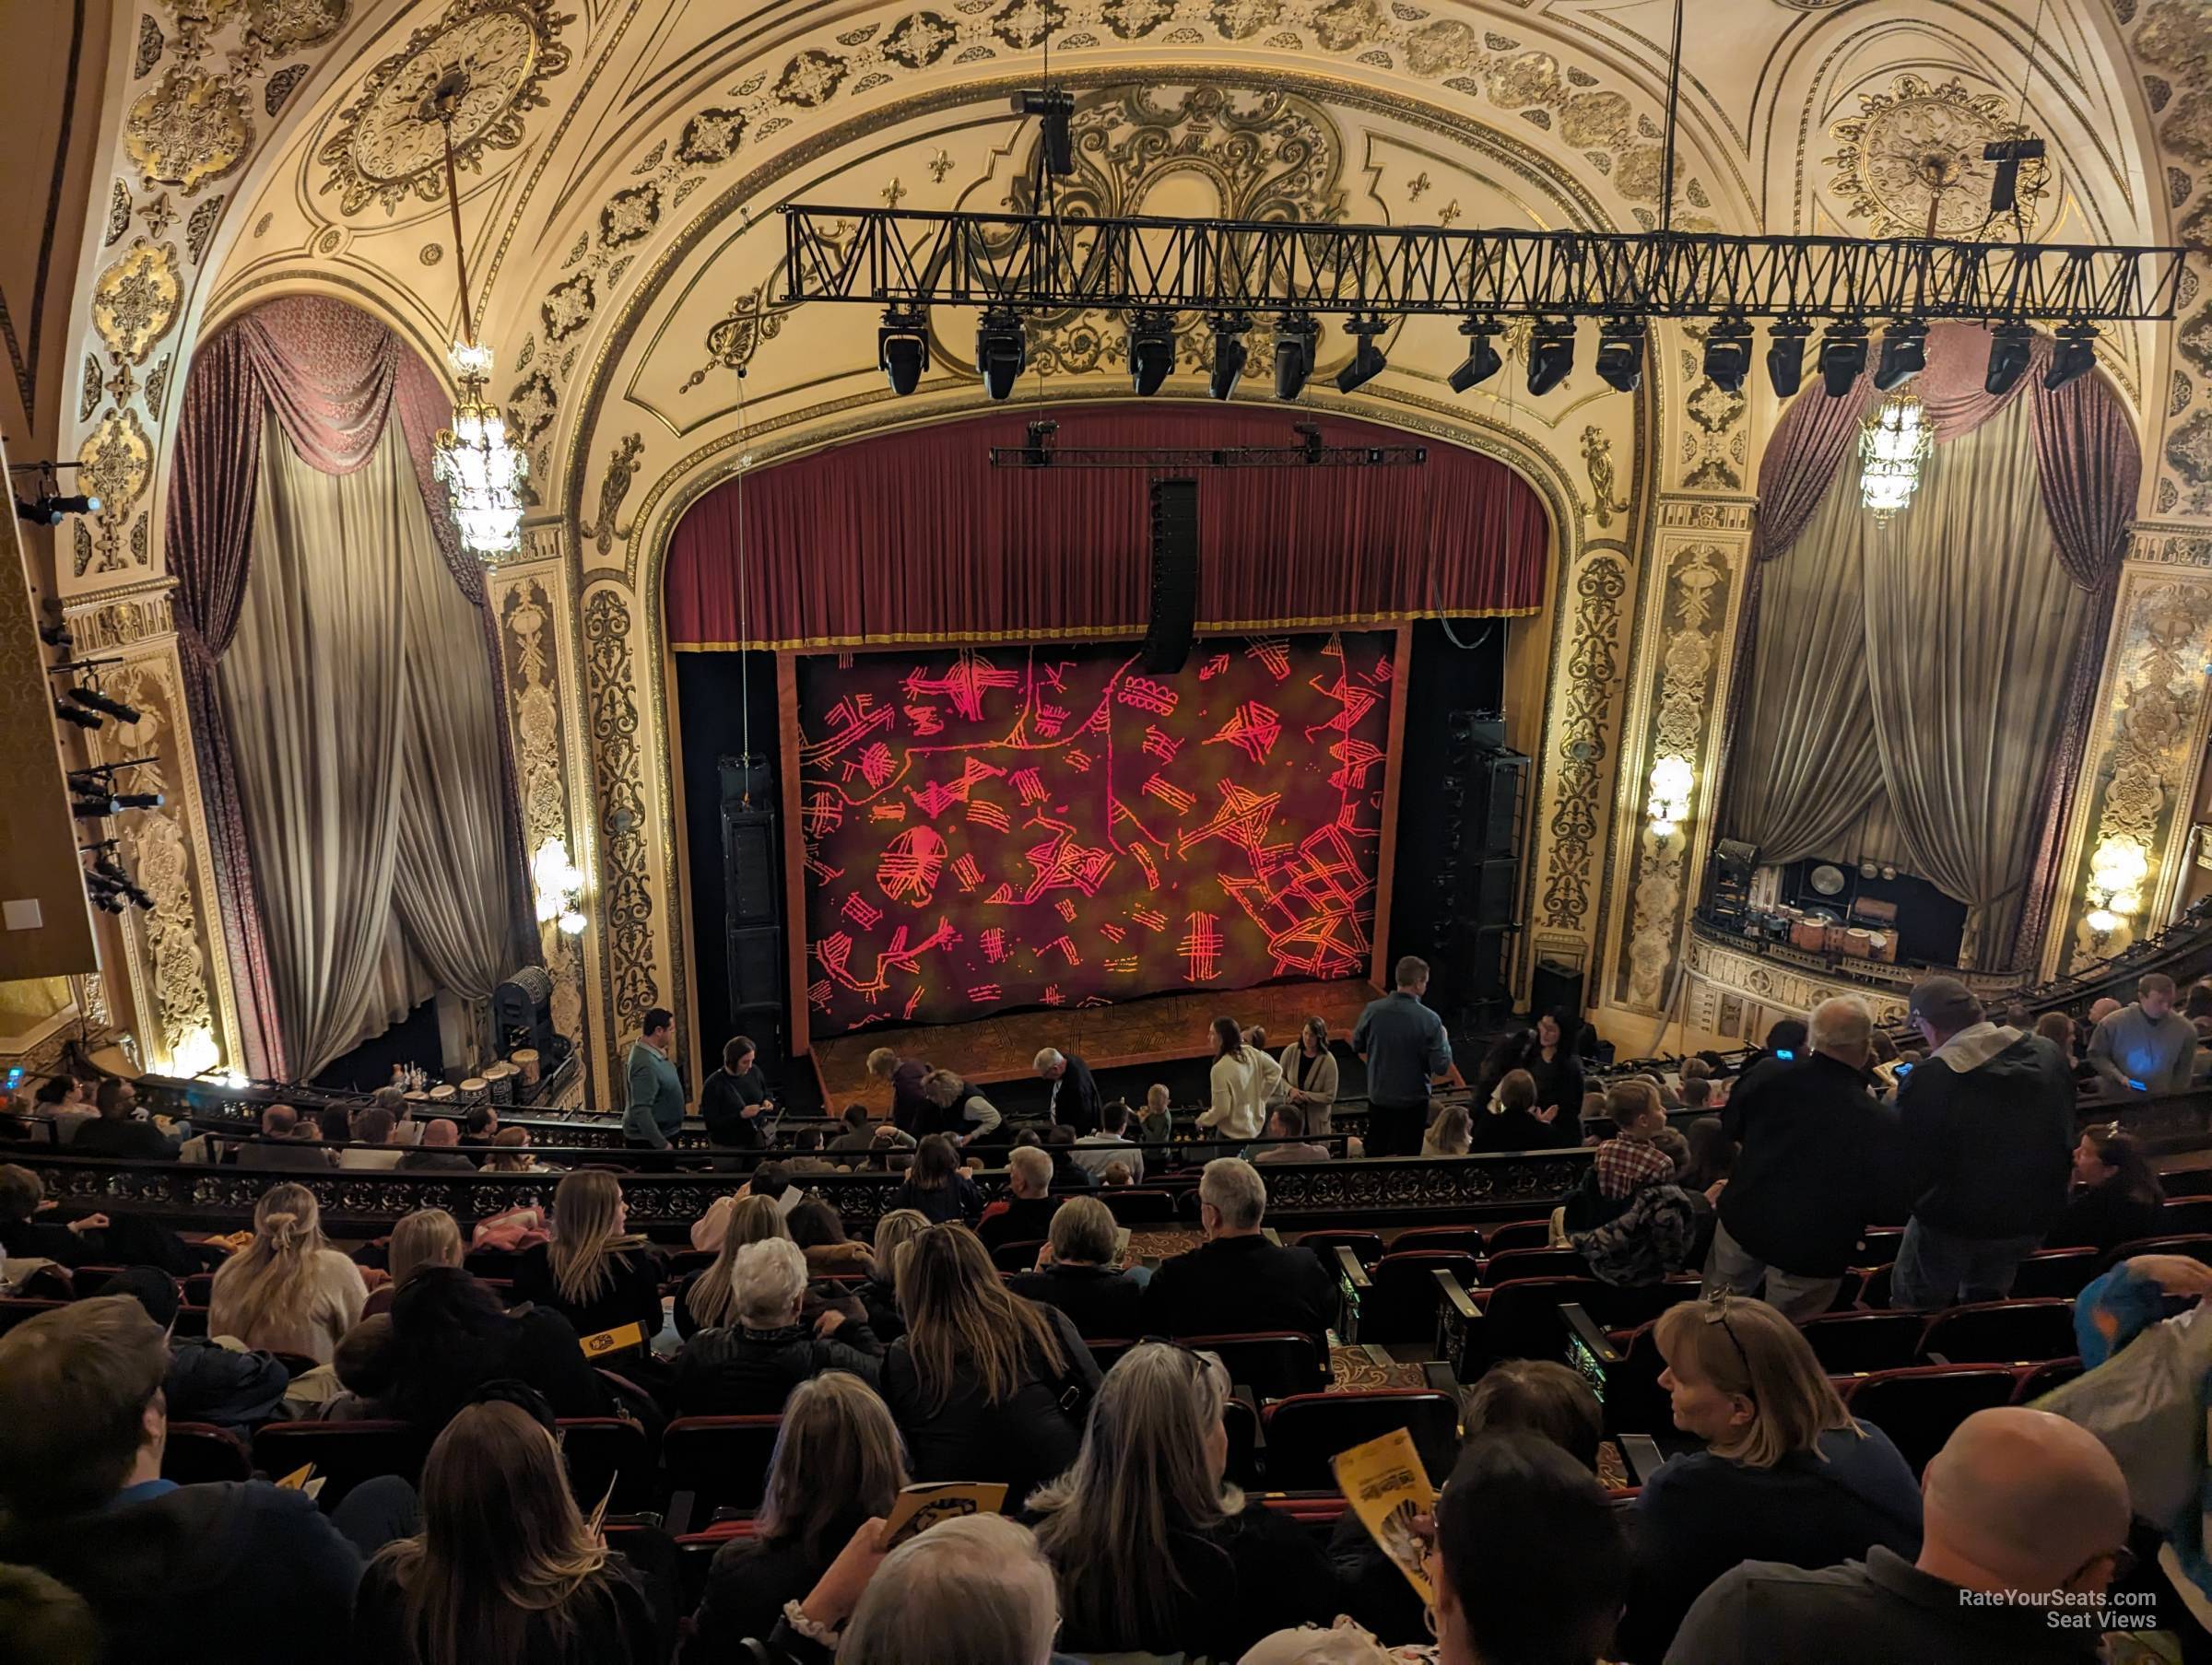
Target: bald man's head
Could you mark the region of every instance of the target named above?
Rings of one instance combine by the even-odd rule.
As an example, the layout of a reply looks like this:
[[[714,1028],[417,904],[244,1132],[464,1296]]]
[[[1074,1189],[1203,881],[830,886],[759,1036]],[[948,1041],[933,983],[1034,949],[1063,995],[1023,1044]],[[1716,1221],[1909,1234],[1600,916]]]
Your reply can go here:
[[[2109,1556],[2127,1540],[2131,1505],[2124,1479],[2114,1459],[2091,1434],[2056,1415],[2018,1406],[1981,1411],[1966,1419],[1928,1465],[1924,1480],[1924,1524],[1921,1568],[1965,1588],[2042,1592],[2063,1589],[2100,1589],[2112,1576]]]

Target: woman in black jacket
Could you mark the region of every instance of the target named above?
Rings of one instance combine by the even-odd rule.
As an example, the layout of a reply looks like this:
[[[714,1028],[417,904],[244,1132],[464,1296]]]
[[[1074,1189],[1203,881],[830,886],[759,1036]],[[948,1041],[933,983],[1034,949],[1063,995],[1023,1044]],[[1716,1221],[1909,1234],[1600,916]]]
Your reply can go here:
[[[1217,1359],[1167,1343],[1147,1343],[1124,1356],[1105,1378],[1075,1467],[1030,1498],[1038,1542],[1055,1570],[1061,1607],[1060,1649],[1078,1655],[1131,1651],[1233,1660],[1264,1636],[1307,1622],[1327,1624],[1336,1612],[1335,1578],[1320,1547],[1300,1528],[1224,1483],[1229,1444],[1222,1415],[1230,1392],[1229,1377]]]
[[[1112,1265],[1119,1229],[1110,1209],[1095,1198],[1078,1196],[1062,1203],[1053,1216],[1038,1271],[1015,1274],[1008,1285],[1017,1295],[1056,1308],[1066,1315],[1085,1340],[1136,1337],[1146,1331],[1141,1315],[1142,1285],[1127,1272]]]
[[[864,1319],[849,1320],[837,1309],[827,1310],[811,1329],[800,1321],[800,1307],[807,1291],[805,1254],[789,1239],[771,1239],[741,1248],[735,1258],[735,1323],[701,1331],[685,1345],[675,1365],[674,1391],[679,1415],[768,1414],[781,1411],[794,1388],[829,1368],[850,1371],[873,1387],[880,1378],[883,1350]]]
[[[2073,1170],[2077,1184],[2066,1207],[2043,1242],[2050,1249],[2086,1247],[2108,1253],[2123,1243],[2160,1234],[2165,1199],[2162,1187],[2136,1140],[2111,1123],[2084,1131],[2074,1155]]]
[[[833,1369],[800,1385],[786,1402],[762,1501],[749,1538],[730,1542],[716,1552],[684,1659],[691,1665],[736,1659],[745,1637],[767,1637],[782,1615],[784,1603],[806,1596],[865,1520],[888,1515],[907,1478],[904,1451],[892,1418],[879,1397],[855,1376]]]
[[[893,1208],[917,1210],[934,1224],[963,1219],[972,1221],[980,1215],[984,1202],[979,1189],[959,1165],[957,1148],[948,1135],[935,1132],[921,1139],[906,1178],[890,1200]]]
[[[1477,1153],[1510,1152],[1572,1147],[1581,1141],[1574,1112],[1565,1114],[1540,1105],[1535,1083],[1526,1069],[1512,1069],[1500,1079],[1488,1104],[1472,1114],[1470,1149]]]
[[[648,1345],[663,1326],[661,1286],[665,1268],[642,1237],[626,1232],[626,1209],[617,1176],[605,1169],[580,1169],[563,1177],[554,1193],[553,1241],[527,1249],[516,1264],[514,1297],[559,1312],[584,1338],[636,1323]]]
[[[1076,1458],[1084,1413],[1101,1378],[1096,1362],[1066,1316],[1012,1295],[1001,1283],[978,1238],[962,1227],[938,1225],[919,1235],[905,1248],[897,1274],[900,1301],[909,1331],[884,1359],[882,1390],[906,1438],[915,1476],[919,1480],[1004,1482],[1014,1501],[1059,1473]]]
[[[458,1267],[429,1266],[418,1270],[400,1289],[388,1316],[389,1338],[357,1367],[348,1357],[361,1329],[388,1320],[370,1319],[339,1347],[339,1376],[347,1387],[376,1401],[377,1413],[440,1428],[488,1381],[512,1378],[543,1393],[558,1417],[605,1415],[608,1405],[605,1385],[582,1351],[576,1331],[558,1313],[538,1307],[510,1313],[488,1286]]]
[[[1527,1071],[1535,1088],[1535,1108],[1559,1110],[1567,1127],[1579,1113],[1585,1087],[1582,1061],[1570,1038],[1579,1025],[1573,1018],[1547,1012],[1540,1015],[1535,1027],[1510,1038],[1493,1058],[1485,1072],[1485,1080],[1494,1083],[1514,1069]]]

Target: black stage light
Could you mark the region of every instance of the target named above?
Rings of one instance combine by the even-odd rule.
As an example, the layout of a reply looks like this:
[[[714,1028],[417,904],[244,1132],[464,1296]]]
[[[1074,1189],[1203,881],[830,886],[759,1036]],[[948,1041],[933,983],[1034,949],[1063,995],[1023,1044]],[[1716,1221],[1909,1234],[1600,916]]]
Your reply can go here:
[[[878,334],[878,361],[895,393],[902,397],[912,393],[929,359],[925,316],[922,311],[893,307],[886,311]]]
[[[1893,320],[1883,333],[1873,385],[1886,393],[1925,369],[1926,322],[1921,320]]]
[[[1767,367],[1771,383],[1777,398],[1788,398],[1797,393],[1802,385],[1806,354],[1811,325],[1802,321],[1793,320],[1775,323],[1770,330],[1770,344],[1767,355]]]
[[[1530,396],[1540,396],[1557,387],[1571,372],[1575,340],[1575,325],[1571,319],[1537,320],[1531,341],[1525,386]]]
[[[1053,176],[1065,177],[1074,174],[1071,123],[1074,105],[1073,94],[1054,87],[1040,90],[1026,90],[1014,95],[1013,109],[1018,114],[1039,116],[1046,169]]]
[[[18,518],[31,523],[59,525],[66,516],[97,513],[104,507],[100,497],[88,495],[57,495],[47,493],[29,500],[17,497],[15,506]]]
[[[1173,317],[1166,311],[1147,310],[1134,314],[1129,332],[1128,362],[1134,392],[1147,398],[1158,392],[1173,368],[1175,347]]]
[[[1286,313],[1276,324],[1274,345],[1276,394],[1278,399],[1294,400],[1299,396],[1314,366],[1318,325],[1311,316]]]
[[[50,647],[66,651],[74,648],[74,639],[65,627],[55,625],[40,626],[38,633],[41,641]]]
[[[1999,164],[1993,171],[1991,209],[1992,215],[2010,213],[2016,205],[2018,176],[2022,160],[2042,158],[2046,153],[2045,142],[2039,138],[2022,136],[2007,139],[1992,141],[1985,145],[1983,159]]]
[[[1249,325],[1247,321],[1234,314],[1219,314],[1212,320],[1214,345],[1208,384],[1209,394],[1216,400],[1226,401],[1230,397],[1245,368],[1248,355],[1242,336]]]
[[[1010,396],[1026,361],[1026,343],[1021,318],[1011,308],[986,308],[977,329],[977,369],[983,378],[990,399],[1000,402]]]
[[[1601,327],[1599,345],[1594,369],[1600,379],[1617,391],[1632,393],[1641,386],[1647,329],[1641,320],[1610,320]]]
[[[1031,467],[1045,467],[1053,463],[1058,423],[1049,418],[1030,421],[1027,426],[1023,454],[1025,465]]]
[[[131,810],[160,808],[164,801],[161,793],[128,793],[88,797],[77,797],[73,803],[73,812],[79,818],[103,818]]]
[[[1448,382],[1454,393],[1464,393],[1496,374],[1502,366],[1502,358],[1492,342],[1498,327],[1495,320],[1474,316],[1459,325],[1459,332],[1469,340],[1467,358],[1448,377]]]
[[[1702,374],[1715,385],[1729,393],[1739,393],[1749,372],[1752,328],[1747,319],[1737,317],[1719,319],[1710,329],[1703,347]]]
[[[1345,325],[1347,333],[1355,336],[1358,345],[1352,360],[1338,372],[1335,381],[1340,393],[1348,393],[1371,381],[1386,367],[1387,358],[1374,344],[1374,337],[1388,326],[1379,314],[1363,318],[1356,314]]]
[[[2043,378],[2044,388],[2054,391],[2088,373],[2095,364],[2095,345],[2099,333],[2095,326],[2088,323],[2073,323],[2063,326],[2058,330],[2050,365]]]
[[[1819,367],[1827,395],[1832,398],[1841,398],[1850,393],[1865,366],[1867,352],[1866,330],[1863,324],[1839,324],[1831,326],[1823,338],[1819,355]]]
[[[2005,395],[2017,384],[2030,367],[2031,333],[2030,326],[2024,323],[2010,323],[1997,325],[1992,332],[1993,337],[1985,378],[1985,393],[1994,397]]]
[[[64,697],[78,706],[113,717],[124,722],[137,722],[141,713],[135,709],[106,695],[98,689],[74,686],[64,691]]]
[[[54,707],[55,717],[85,730],[100,730],[103,725],[103,720],[97,714],[57,700]]]

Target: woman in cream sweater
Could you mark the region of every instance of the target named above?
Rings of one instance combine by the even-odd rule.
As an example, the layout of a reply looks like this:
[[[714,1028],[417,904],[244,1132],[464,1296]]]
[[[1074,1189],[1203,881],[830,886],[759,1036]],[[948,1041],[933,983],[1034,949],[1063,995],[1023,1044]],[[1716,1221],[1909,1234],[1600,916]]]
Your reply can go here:
[[[209,1335],[234,1337],[253,1350],[304,1355],[321,1363],[330,1363],[338,1340],[359,1321],[368,1292],[359,1266],[329,1246],[320,1227],[319,1208],[312,1194],[302,1185],[287,1183],[272,1187],[255,1206],[253,1241],[225,1262],[215,1274],[208,1318]]]
[[[1259,1137],[1265,1124],[1271,1088],[1282,1076],[1274,1058],[1246,1044],[1240,1027],[1233,1018],[1221,1017],[1212,1025],[1217,1054],[1210,1072],[1211,1104],[1196,1120],[1199,1126],[1240,1143]]]

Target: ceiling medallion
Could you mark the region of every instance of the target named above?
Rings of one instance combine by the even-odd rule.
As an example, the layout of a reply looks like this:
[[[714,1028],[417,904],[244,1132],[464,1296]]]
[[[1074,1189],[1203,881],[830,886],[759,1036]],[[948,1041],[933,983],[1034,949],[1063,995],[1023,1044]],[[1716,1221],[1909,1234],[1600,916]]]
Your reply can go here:
[[[279,55],[328,41],[347,20],[349,0],[250,0],[249,31],[270,53]]]
[[[104,270],[96,280],[91,311],[92,322],[103,344],[120,358],[142,363],[149,348],[168,332],[176,319],[182,291],[172,243],[153,244],[140,237],[122,257]]]
[[[335,129],[316,154],[330,171],[317,193],[341,192],[341,211],[349,215],[376,201],[389,213],[410,194],[424,203],[437,203],[443,194],[444,148],[440,125],[423,119],[424,100],[442,79],[458,73],[463,85],[452,125],[453,162],[479,171],[485,151],[515,149],[524,139],[524,112],[547,104],[543,84],[568,68],[571,53],[556,37],[575,17],[553,12],[554,0],[454,0],[441,20],[414,33],[405,48],[375,65],[339,116]]]
[[[132,103],[124,123],[125,149],[147,187],[159,184],[180,188],[187,196],[241,164],[253,141],[253,130],[240,95],[220,78],[172,66],[156,86]]]
[[[82,443],[78,454],[78,489],[100,498],[110,510],[120,510],[131,503],[147,488],[152,465],[152,446],[135,409],[111,410]]]
[[[1840,150],[1825,161],[1840,170],[1830,184],[1851,218],[1871,220],[1871,235],[1978,240],[1983,236],[2011,237],[2018,229],[2012,216],[1992,217],[1990,207],[1994,166],[1982,155],[1987,143],[2025,135],[2011,120],[2009,102],[2002,93],[1972,93],[1957,76],[1938,86],[1911,73],[1899,75],[1887,92],[1860,95],[1861,115],[1834,123],[1830,131]],[[2019,224],[2030,227],[2050,182],[2049,166],[2040,158],[2023,162],[2018,176]]]

